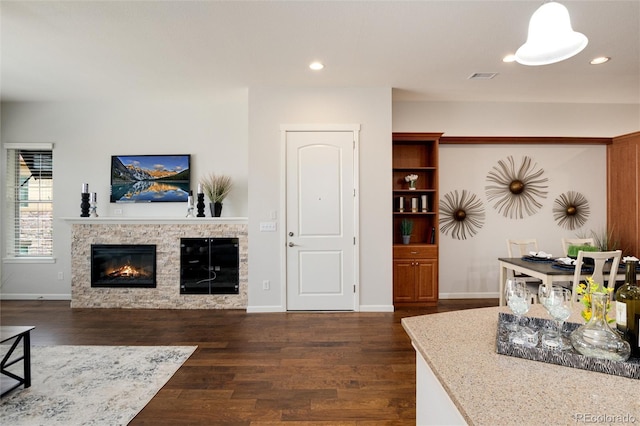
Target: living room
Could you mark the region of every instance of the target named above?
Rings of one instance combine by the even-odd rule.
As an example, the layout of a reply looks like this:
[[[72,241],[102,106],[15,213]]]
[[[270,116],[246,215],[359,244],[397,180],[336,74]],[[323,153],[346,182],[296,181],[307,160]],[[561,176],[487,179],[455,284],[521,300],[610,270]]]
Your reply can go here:
[[[110,187],[109,164],[112,154],[191,154],[193,182],[211,172],[231,175],[235,185],[224,204],[223,216],[247,218],[249,247],[248,311],[283,311],[283,282],[279,232],[260,232],[259,224],[274,217],[279,231],[284,230],[282,203],[281,124],[356,123],[360,125],[359,192],[359,311],[392,311],[391,264],[392,223],[386,196],[391,190],[391,132],[444,132],[444,136],[564,137],[585,138],[585,144],[506,144],[442,145],[440,151],[440,194],[466,189],[483,197],[486,175],[497,162],[511,155],[518,161],[528,155],[549,178],[548,192],[539,213],[522,219],[506,219],[487,203],[485,226],[472,239],[458,240],[442,234],[440,240],[440,298],[497,297],[497,257],[505,254],[504,239],[516,236],[538,238],[542,250],[559,253],[561,236],[573,237],[577,232],[560,228],[552,217],[553,200],[568,189],[583,193],[589,201],[590,216],[580,232],[599,232],[606,228],[606,145],[589,143],[589,138],[611,138],[639,131],[640,103],[626,101],[599,103],[566,96],[538,99],[535,86],[519,88],[519,99],[465,100],[495,81],[471,81],[465,69],[460,76],[460,88],[471,95],[460,99],[412,99],[393,87],[328,87],[321,82],[290,86],[212,87],[199,91],[185,85],[181,91],[160,85],[144,91],[144,82],[131,78],[130,95],[110,96],[108,79],[100,89],[99,99],[55,92],[46,98],[31,94],[22,99],[2,98],[2,143],[53,142],[55,176],[54,243],[53,263],[3,263],[2,299],[70,300],[71,275],[71,226],[61,218],[79,217],[79,189],[85,181],[97,195],[100,217],[184,217],[187,208],[182,203],[144,204],[116,204],[107,202]],[[491,67],[503,75],[533,71],[520,65],[496,60]],[[87,62],[87,74],[100,73]],[[631,93],[637,93],[638,81],[631,81]],[[265,279],[272,283],[269,290],[262,289]],[[53,43],[57,50],[64,49],[64,43]],[[86,83],[78,81],[81,90]]]
[[[0,102],[1,175],[7,176],[7,148],[14,145],[53,144],[53,254],[45,257],[9,256],[8,244],[14,224],[2,213],[0,291],[3,325],[34,325],[33,346],[123,345],[127,348],[189,345],[175,375],[158,385],[137,423],[170,424],[283,422],[415,424],[415,352],[400,323],[402,317],[496,305],[499,291],[499,257],[506,256],[506,238],[537,238],[541,251],[561,255],[561,238],[606,231],[608,224],[608,143],[640,132],[639,2],[635,1],[568,2],[575,29],[589,36],[586,50],[560,63],[536,67],[501,60],[525,41],[528,20],[540,1],[394,2],[298,2],[184,1],[142,2],[3,2],[0,16],[2,45],[2,88]],[[71,309],[74,279],[87,274],[76,269],[77,229],[100,225],[100,221],[122,227],[156,225],[196,228],[234,223],[246,228],[247,272],[242,305],[222,310],[215,302],[190,309]],[[357,128],[357,264],[356,301],[353,312],[329,313],[290,312],[287,305],[285,147],[282,128],[288,126]],[[394,308],[393,297],[392,134],[396,132],[443,133],[438,162],[440,196],[467,191],[481,200],[484,218],[464,239],[439,228],[439,306],[409,311]],[[186,218],[188,203],[110,203],[112,155],[190,155],[191,190],[209,173],[229,175],[234,183],[219,218]],[[510,157],[518,165],[527,158],[542,176],[538,209],[522,217],[506,217],[487,193],[490,172]],[[554,215],[554,203],[570,190],[584,195],[588,208],[584,224],[574,229],[563,227]],[[97,217],[81,218],[81,189],[85,183],[96,196]],[[141,300],[158,289],[137,287],[131,293]],[[589,61],[600,54],[612,57],[608,63],[592,66]],[[308,70],[310,60],[325,61],[325,70]],[[33,359],[73,359],[67,354],[47,357],[41,352]],[[79,386],[70,386],[80,393],[75,403],[89,403]],[[176,279],[173,297],[183,299]],[[275,232],[263,230],[263,223],[273,224]],[[8,415],[21,415],[18,409],[6,408]],[[101,358],[99,348],[87,365]],[[113,363],[130,358],[118,354]],[[5,179],[0,194],[6,200]]]

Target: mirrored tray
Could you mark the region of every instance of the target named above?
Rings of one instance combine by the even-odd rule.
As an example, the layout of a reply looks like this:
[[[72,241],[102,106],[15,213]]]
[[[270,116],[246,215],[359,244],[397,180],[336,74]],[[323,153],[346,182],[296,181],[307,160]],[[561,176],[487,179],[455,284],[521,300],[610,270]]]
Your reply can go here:
[[[509,342],[507,324],[515,321],[515,316],[507,313],[499,313],[498,326],[496,337],[496,352],[500,354],[537,361],[620,376],[635,379],[640,379],[640,358],[632,358],[624,362],[592,358],[581,355],[574,350],[556,351],[542,347],[541,342],[535,347],[527,347]],[[520,324],[525,325],[535,330],[541,330],[548,327],[553,327],[553,322],[542,318],[522,317]],[[565,323],[563,330],[569,333],[579,327],[579,323]]]

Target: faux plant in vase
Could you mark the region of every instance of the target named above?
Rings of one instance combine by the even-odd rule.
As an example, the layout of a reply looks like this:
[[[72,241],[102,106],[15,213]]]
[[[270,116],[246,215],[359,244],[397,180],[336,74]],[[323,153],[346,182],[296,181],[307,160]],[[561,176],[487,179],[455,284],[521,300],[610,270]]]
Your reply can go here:
[[[403,219],[400,224],[402,239],[403,244],[409,244],[411,235],[413,228],[413,220]]]
[[[217,175],[213,173],[201,180],[202,189],[209,199],[211,203],[210,205],[212,217],[220,217],[222,209],[222,202],[228,195],[233,185],[230,177],[226,175]]]

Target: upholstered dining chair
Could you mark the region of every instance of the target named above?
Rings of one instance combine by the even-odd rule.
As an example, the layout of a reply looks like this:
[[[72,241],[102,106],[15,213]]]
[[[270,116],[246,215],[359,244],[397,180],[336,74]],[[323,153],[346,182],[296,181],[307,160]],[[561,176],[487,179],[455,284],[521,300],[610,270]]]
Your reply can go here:
[[[527,255],[532,251],[539,252],[537,239],[533,238],[529,238],[527,239],[506,239],[508,254],[510,258],[517,257],[521,257]],[[536,278],[510,270],[508,273],[508,277],[521,278],[525,280],[528,290],[531,295],[531,303],[533,304],[538,303],[538,288],[542,281]]]
[[[582,280],[581,266],[585,259],[593,259],[593,272],[587,275],[592,276],[594,281],[602,285],[606,285],[607,288],[615,288],[616,277],[622,254],[622,250],[597,252],[587,252],[580,250],[576,259],[576,266],[574,274],[572,290],[572,300],[577,302],[578,298],[577,289]],[[604,272],[604,266],[610,258],[611,260],[610,270],[607,275]]]
[[[568,250],[570,245],[574,245],[578,246],[583,245],[588,245],[595,246],[595,238],[562,238],[562,244],[563,252],[565,256],[568,254]]]

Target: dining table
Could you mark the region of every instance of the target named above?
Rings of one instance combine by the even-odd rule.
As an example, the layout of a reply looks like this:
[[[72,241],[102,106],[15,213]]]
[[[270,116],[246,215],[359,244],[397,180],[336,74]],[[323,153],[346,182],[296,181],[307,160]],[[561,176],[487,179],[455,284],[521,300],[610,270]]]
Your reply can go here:
[[[499,279],[499,306],[505,306],[505,287],[508,276],[508,270],[513,270],[515,273],[524,274],[541,280],[542,284],[549,285],[559,282],[573,282],[574,268],[570,266],[564,267],[557,265],[552,258],[547,261],[535,260],[528,260],[522,257],[515,258],[498,258],[500,270]],[[616,276],[616,281],[623,281],[625,277],[625,269],[620,267]],[[583,270],[580,279],[584,279],[591,274],[591,270]],[[605,265],[604,269],[604,273],[609,274],[609,265]],[[640,278],[640,270],[638,276]]]

